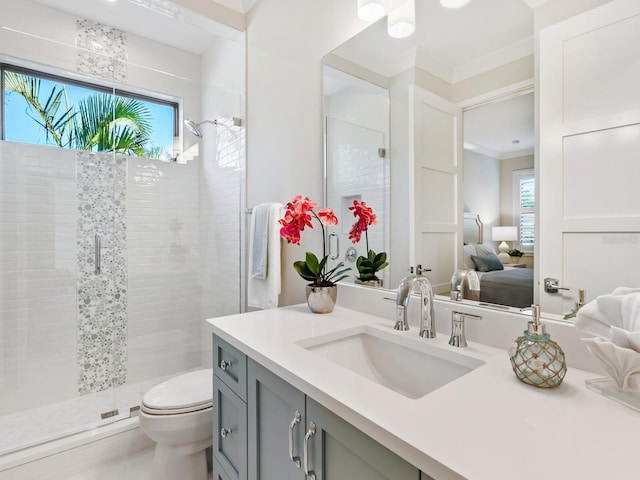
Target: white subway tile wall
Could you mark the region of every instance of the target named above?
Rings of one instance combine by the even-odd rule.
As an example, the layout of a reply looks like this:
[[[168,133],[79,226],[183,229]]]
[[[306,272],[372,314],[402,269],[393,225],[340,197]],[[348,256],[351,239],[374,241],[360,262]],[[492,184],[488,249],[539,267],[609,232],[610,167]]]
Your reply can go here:
[[[168,163],[140,158],[128,158],[127,207],[127,258],[129,275],[128,306],[128,382],[136,382],[149,378],[180,372],[200,365],[200,289],[198,281],[199,258],[198,161],[185,164]]]
[[[241,223],[246,218],[241,208],[242,186],[244,179],[244,128],[229,128],[218,126],[216,131],[218,147],[208,156],[208,149],[203,149],[203,153],[198,160],[200,171],[200,212],[202,311],[202,319],[238,313],[240,309],[241,287],[240,277],[241,247]],[[203,334],[202,339],[203,365],[210,364],[211,339],[209,335]]]

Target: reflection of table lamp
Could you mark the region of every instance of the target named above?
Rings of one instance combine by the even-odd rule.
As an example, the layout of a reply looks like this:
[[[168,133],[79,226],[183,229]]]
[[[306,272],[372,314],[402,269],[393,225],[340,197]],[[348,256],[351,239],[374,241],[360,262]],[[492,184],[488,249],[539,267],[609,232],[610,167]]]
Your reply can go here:
[[[492,227],[492,241],[502,241],[498,247],[499,252],[498,257],[503,264],[509,264],[510,258],[508,254],[509,246],[505,241],[517,241],[518,237],[518,230],[516,226],[500,226],[496,227]]]

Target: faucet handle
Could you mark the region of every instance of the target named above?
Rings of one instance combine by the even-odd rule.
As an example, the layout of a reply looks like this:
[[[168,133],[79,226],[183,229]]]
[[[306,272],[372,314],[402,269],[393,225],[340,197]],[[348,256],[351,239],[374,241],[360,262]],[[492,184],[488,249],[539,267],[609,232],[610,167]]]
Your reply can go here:
[[[423,268],[421,264],[418,264],[416,267],[416,275],[418,276],[422,276],[424,272],[429,272],[433,270],[427,268]]]
[[[464,313],[462,312],[452,311],[452,319],[451,336],[449,341],[449,345],[462,348],[469,346],[466,340],[465,328],[465,324],[464,322],[465,318],[469,318],[481,321],[482,317],[478,315]]]

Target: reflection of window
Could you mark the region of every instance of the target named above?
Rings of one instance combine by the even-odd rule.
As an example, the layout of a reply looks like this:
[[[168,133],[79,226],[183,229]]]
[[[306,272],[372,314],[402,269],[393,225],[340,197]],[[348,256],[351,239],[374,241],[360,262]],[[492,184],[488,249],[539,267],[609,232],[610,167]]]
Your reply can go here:
[[[535,239],[535,178],[533,169],[514,171],[515,220],[519,231],[519,242],[521,247],[526,250],[532,250],[534,245]]]
[[[2,116],[2,139],[6,140],[74,149],[104,152],[114,152],[118,154],[169,160],[173,158],[173,139],[177,131],[177,104],[75,80],[6,65],[0,65],[1,80],[4,93]]]

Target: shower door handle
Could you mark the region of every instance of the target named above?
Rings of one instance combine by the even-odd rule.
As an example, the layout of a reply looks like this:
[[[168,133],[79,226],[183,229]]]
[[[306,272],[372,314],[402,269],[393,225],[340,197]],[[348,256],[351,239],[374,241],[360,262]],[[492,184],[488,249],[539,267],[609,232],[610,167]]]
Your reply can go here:
[[[100,235],[96,234],[94,238],[94,250],[95,262],[94,260],[95,266],[95,272],[93,272],[97,275],[101,273],[101,240]]]
[[[340,254],[340,247],[339,242],[340,244],[339,236],[335,233],[331,233],[329,236],[329,252],[331,260],[335,260],[339,258]],[[332,239],[335,239],[336,252],[334,255],[333,252]]]

